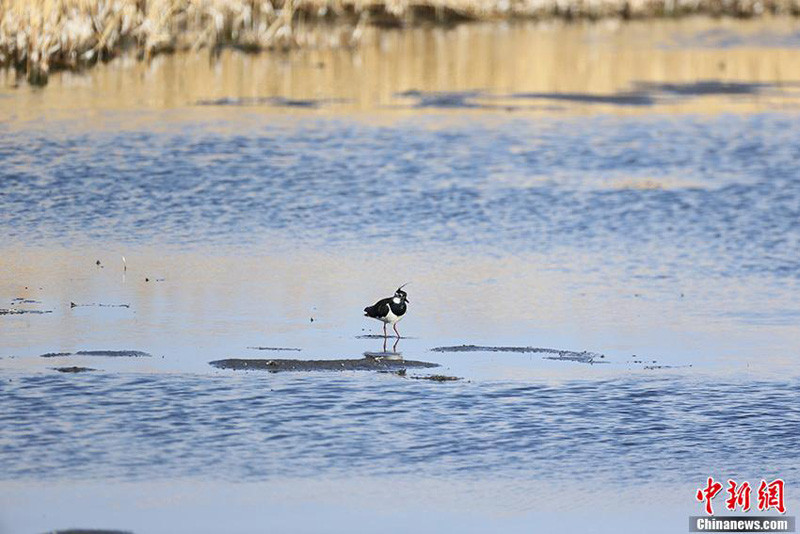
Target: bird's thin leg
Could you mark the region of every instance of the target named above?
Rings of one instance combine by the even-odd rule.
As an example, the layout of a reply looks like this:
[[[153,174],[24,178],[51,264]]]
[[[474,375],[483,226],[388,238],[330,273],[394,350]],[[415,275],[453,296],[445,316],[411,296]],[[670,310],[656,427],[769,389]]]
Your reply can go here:
[[[401,337],[396,327],[396,324],[394,324],[393,327],[394,330],[398,339]]]
[[[386,323],[384,323],[383,326],[383,335],[385,339],[387,336],[386,327]]]

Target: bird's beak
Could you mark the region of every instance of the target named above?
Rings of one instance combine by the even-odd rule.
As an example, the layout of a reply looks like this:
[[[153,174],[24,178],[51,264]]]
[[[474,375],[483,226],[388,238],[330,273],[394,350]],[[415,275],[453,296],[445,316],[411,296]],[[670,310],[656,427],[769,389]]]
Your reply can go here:
[[[405,298],[406,302],[410,302],[411,301],[407,298],[409,297],[407,297]]]

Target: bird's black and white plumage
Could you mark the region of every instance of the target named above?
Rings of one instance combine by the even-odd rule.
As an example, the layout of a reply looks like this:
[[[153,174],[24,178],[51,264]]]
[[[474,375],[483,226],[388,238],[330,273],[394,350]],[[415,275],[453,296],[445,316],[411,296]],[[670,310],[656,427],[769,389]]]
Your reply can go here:
[[[402,288],[407,284],[405,284],[397,289],[393,297],[385,298],[379,301],[375,304],[364,309],[365,316],[379,320],[384,323],[383,328],[384,337],[387,337],[386,328],[386,324],[391,324],[398,338],[401,338],[396,325],[406,314],[408,307],[408,301],[407,294]]]

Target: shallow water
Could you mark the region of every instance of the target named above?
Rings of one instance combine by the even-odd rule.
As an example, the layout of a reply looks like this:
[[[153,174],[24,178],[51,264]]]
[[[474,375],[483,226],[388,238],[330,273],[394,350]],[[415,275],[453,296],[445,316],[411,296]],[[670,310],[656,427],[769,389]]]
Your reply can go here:
[[[299,117],[287,123],[242,126],[234,133],[217,134],[213,125],[180,122],[166,132],[72,133],[2,131],[4,158],[1,223],[11,241],[72,243],[90,240],[122,243],[128,246],[154,243],[185,248],[213,245],[261,250],[291,235],[290,246],[309,248],[376,247],[410,253],[446,244],[447,249],[495,255],[566,250],[598,254],[623,267],[672,276],[718,275],[723,276],[764,275],[797,280],[800,249],[799,125],[795,115],[765,113],[745,116],[612,118],[607,116],[533,121],[509,118],[487,125],[457,118],[444,125],[429,118],[405,119],[385,127],[331,118]],[[222,123],[234,129],[236,114]]]
[[[74,376],[47,374],[14,377],[2,383],[4,440],[2,470],[8,479],[106,478],[137,481],[166,478],[209,477],[231,481],[250,482],[294,476],[357,476],[408,475],[478,478],[589,480],[617,483],[679,483],[722,470],[734,479],[773,475],[796,481],[798,445],[792,438],[800,429],[797,379],[781,383],[757,381],[720,381],[714,384],[691,377],[630,377],[549,384],[467,383],[427,384],[390,375],[260,374],[201,376],[103,373]]]
[[[660,532],[684,531],[686,516],[700,512],[693,495],[708,475],[751,481],[783,477],[790,489],[797,485],[800,330],[800,138],[796,21],[689,21],[620,25],[478,25],[374,34],[361,50],[253,56],[227,52],[215,63],[201,57],[164,56],[145,66],[124,58],[83,74],[54,74],[47,89],[14,88],[11,74],[0,91],[0,309],[37,312],[0,314],[0,533],[87,526],[152,532],[191,531],[320,530],[309,510],[325,515],[341,530],[436,531],[439,520],[465,531],[484,531],[501,523],[507,531],[529,531],[531,525],[564,527],[556,514],[570,510],[575,531],[640,531],[641,524],[597,524],[596,510],[611,510],[610,517],[661,517]],[[367,354],[438,364],[432,369],[408,367],[406,376],[365,371],[280,373],[215,369],[208,362],[229,358],[359,360]],[[359,310],[409,280],[410,314],[398,327],[406,338],[384,342]],[[548,351],[434,351],[463,344],[491,347],[539,347]],[[549,495],[553,489],[582,496],[571,508]],[[433,374],[463,378],[446,384],[413,379]],[[145,351],[134,358],[85,351]],[[54,371],[74,366],[95,369],[77,374]]]

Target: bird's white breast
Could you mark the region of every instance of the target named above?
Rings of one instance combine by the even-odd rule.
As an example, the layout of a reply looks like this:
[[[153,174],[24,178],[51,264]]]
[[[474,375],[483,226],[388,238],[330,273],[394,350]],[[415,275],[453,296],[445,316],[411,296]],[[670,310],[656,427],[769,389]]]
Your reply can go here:
[[[391,307],[390,307],[387,315],[383,318],[381,320],[385,322],[390,324],[394,324],[398,322],[403,318],[405,314],[399,317],[392,312]]]

